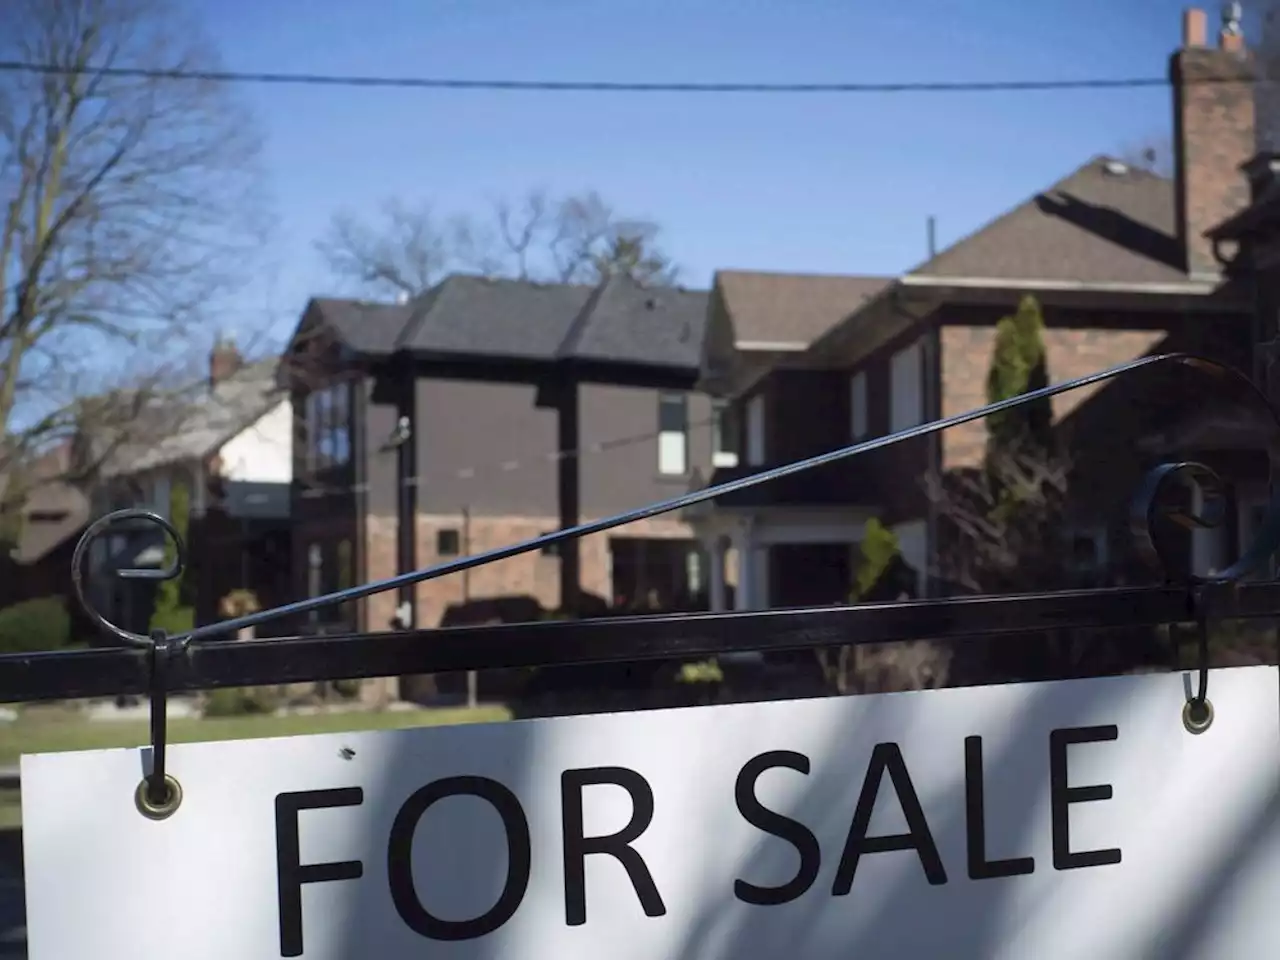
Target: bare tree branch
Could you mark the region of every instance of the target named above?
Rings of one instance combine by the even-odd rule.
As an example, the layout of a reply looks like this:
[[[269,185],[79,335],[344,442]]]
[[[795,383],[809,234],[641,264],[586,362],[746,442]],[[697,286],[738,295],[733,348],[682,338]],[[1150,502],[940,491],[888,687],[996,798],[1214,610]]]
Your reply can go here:
[[[106,69],[216,70],[218,60],[176,0],[9,0],[2,42],[15,58],[62,69],[36,74],[8,73],[0,77],[0,431],[6,450],[30,453],[80,428],[124,429],[137,411],[124,404],[91,409],[79,400],[87,384],[144,398],[170,389],[184,373],[183,347],[206,339],[203,313],[239,278],[263,236],[255,133],[224,85],[209,81],[106,73]]]
[[[335,275],[360,291],[376,297],[401,299],[418,296],[452,271],[529,280],[593,284],[611,275],[626,274],[646,283],[673,284],[679,272],[658,245],[659,227],[646,220],[621,217],[594,191],[557,199],[537,188],[526,193],[519,201],[499,199],[485,219],[460,214],[441,220],[429,204],[411,206],[389,200],[375,222],[364,221],[345,211],[336,215],[316,248]]]

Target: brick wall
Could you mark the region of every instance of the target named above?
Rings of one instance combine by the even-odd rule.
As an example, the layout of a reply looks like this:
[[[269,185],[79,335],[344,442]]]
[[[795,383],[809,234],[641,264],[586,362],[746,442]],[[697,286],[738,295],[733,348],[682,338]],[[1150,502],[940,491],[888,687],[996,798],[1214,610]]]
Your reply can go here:
[[[1250,191],[1238,167],[1255,152],[1254,63],[1239,36],[1220,36],[1218,47],[1207,46],[1206,14],[1200,10],[1190,10],[1185,13],[1183,46],[1170,60],[1170,77],[1173,87],[1177,217],[1178,240],[1185,251],[1187,272],[1193,276],[1215,277],[1221,270],[1203,233],[1248,205]]]
[[[533,596],[546,608],[555,608],[560,602],[559,558],[532,552],[478,567],[468,572],[467,591],[471,600],[517,595]],[[609,540],[611,536],[664,539],[693,538],[692,528],[680,521],[652,518],[581,540],[581,588],[608,601],[612,590]],[[469,544],[461,544],[462,554],[478,554],[539,536],[557,529],[555,518],[508,516],[471,516],[468,527]],[[417,585],[418,620],[420,626],[437,626],[448,605],[463,602],[464,575],[460,573]],[[396,525],[395,517],[370,516],[367,523],[368,577],[378,579],[395,575]],[[417,517],[418,561],[425,567],[453,558],[438,555],[437,533],[444,529],[463,531],[463,518],[459,515],[421,514]],[[393,591],[367,600],[367,625],[370,630],[385,630],[397,604]]]
[[[1095,372],[1140,356],[1148,352],[1167,335],[1161,330],[1049,329],[1043,331],[1050,383],[1058,383]],[[946,326],[941,331],[942,418],[952,416],[986,405],[986,382],[996,335],[994,326]],[[982,420],[947,429],[942,435],[943,469],[976,466],[981,462],[988,432]],[[1091,385],[1053,398],[1054,419],[1059,422],[1097,392],[1101,385]]]

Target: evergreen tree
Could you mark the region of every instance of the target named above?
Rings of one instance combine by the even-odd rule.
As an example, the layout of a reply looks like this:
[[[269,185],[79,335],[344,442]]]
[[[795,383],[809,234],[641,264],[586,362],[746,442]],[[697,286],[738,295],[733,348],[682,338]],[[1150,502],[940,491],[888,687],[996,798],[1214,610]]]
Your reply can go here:
[[[1030,294],[1022,299],[1015,313],[1000,320],[997,325],[992,360],[987,379],[987,403],[996,403],[1048,386],[1046,354],[1043,338],[1044,323],[1038,301]],[[1001,453],[1016,452],[1027,454],[1035,452],[1048,453],[1052,445],[1052,406],[1049,397],[988,416],[988,458],[998,457]]]
[[[161,582],[157,590],[155,603],[150,625],[153,630],[162,629],[171,635],[184,633],[194,628],[194,609],[190,602],[190,589],[185,570],[182,575]],[[175,481],[170,490],[170,521],[178,532],[185,546],[189,541],[190,502],[188,490],[184,484]],[[166,538],[164,561],[165,569],[171,568],[177,558],[175,545]]]

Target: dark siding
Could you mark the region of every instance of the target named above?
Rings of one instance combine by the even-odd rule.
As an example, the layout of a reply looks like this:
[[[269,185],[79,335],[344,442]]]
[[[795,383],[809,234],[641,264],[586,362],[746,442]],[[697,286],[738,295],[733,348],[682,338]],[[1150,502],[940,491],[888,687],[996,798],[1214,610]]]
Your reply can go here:
[[[424,513],[456,514],[467,506],[473,513],[495,515],[557,516],[556,465],[552,457],[557,445],[555,409],[536,407],[537,388],[531,385],[433,378],[422,378],[417,383],[415,428],[419,479],[419,510]],[[460,470],[474,469],[474,477],[461,474]]]
[[[580,387],[580,447],[585,451],[581,459],[582,480],[581,489],[583,517],[605,516],[670,498],[689,489],[691,473],[679,477],[660,475],[657,432],[660,390],[587,384]],[[710,472],[712,439],[710,398],[691,392],[687,396],[688,430],[687,465],[705,478]]]
[[[365,382],[365,410],[363,421],[365,431],[364,456],[368,492],[367,497],[367,511],[374,516],[392,516],[396,515],[397,459],[395,451],[386,444],[396,426],[397,416],[395,404],[380,397],[375,401],[374,381],[370,379]]]

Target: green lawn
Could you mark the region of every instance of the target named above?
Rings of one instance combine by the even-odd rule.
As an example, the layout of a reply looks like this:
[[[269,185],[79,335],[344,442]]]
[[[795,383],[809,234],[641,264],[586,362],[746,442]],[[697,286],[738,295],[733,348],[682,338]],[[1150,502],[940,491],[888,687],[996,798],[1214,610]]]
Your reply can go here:
[[[509,720],[509,710],[500,706],[385,712],[352,712],[305,716],[297,715],[281,716],[261,715],[203,719],[175,718],[169,721],[170,742],[187,742],[391,729]],[[146,745],[149,737],[147,722],[114,720],[88,721],[73,711],[50,708],[30,708],[23,711],[16,722],[0,725],[0,767],[16,765],[21,754]],[[20,815],[17,792],[0,790],[0,829],[18,825]]]

